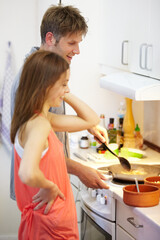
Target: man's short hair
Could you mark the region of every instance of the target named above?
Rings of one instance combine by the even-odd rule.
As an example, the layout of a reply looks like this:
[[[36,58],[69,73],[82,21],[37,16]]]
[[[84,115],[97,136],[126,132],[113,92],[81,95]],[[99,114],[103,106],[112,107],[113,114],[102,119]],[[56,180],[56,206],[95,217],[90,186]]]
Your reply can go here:
[[[80,32],[85,36],[88,30],[88,27],[86,22],[84,18],[78,9],[72,6],[60,6],[52,5],[45,13],[43,17],[40,29],[41,31],[41,44],[45,43],[45,39],[47,32],[52,32],[56,40],[56,42],[59,42],[60,38],[66,36],[66,35]]]

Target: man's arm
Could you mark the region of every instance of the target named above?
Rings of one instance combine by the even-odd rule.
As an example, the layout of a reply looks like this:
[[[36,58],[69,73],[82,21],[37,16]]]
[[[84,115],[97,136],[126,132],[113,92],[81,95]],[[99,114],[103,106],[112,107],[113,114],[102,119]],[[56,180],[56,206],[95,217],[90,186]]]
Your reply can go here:
[[[102,174],[97,170],[90,167],[84,165],[78,162],[72,160],[68,158],[66,158],[67,169],[69,174],[72,174],[78,176],[81,181],[84,184],[88,187],[98,189],[96,188],[103,189],[107,189],[109,188],[105,182],[101,180],[105,180],[106,179],[103,174]]]

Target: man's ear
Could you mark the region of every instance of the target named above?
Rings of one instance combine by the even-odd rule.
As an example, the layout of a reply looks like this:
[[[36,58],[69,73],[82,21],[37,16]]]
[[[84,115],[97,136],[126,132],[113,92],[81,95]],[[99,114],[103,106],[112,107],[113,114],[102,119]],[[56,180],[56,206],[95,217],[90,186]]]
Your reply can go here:
[[[53,33],[49,32],[47,32],[45,40],[48,45],[50,46],[56,43],[56,39],[54,37]]]

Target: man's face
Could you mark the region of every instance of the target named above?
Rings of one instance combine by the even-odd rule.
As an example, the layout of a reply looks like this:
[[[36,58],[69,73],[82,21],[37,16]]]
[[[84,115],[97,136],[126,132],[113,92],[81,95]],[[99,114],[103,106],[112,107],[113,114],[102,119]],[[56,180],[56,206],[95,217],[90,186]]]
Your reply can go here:
[[[64,37],[61,37],[61,38],[58,43],[54,43],[51,49],[51,51],[52,51],[60,55],[61,56],[70,64],[72,59],[76,54],[80,54],[79,45],[82,40],[82,34],[80,33],[73,33],[75,34],[68,35]]]

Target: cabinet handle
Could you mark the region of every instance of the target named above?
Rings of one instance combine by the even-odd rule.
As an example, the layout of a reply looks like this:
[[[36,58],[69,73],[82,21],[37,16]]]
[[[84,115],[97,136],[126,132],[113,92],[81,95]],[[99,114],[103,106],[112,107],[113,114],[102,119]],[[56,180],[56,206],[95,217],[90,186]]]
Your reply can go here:
[[[123,65],[127,65],[129,64],[124,61],[124,47],[127,42],[128,45],[128,40],[124,40],[122,43],[122,51],[121,58],[121,62]]]
[[[148,68],[148,49],[153,47],[151,46],[153,45],[147,45],[145,51],[145,69],[149,71],[152,71],[152,68]]]
[[[129,217],[128,219],[127,217],[127,221],[132,224],[135,228],[143,228],[143,225],[137,224],[134,222],[134,218],[133,217]]]
[[[146,68],[146,60],[143,67],[142,57],[143,53],[142,55],[143,49],[145,46],[145,61],[146,59],[146,49],[147,45],[148,44],[144,43],[142,45],[141,43],[140,49],[139,62],[139,64],[140,68],[145,70]]]

